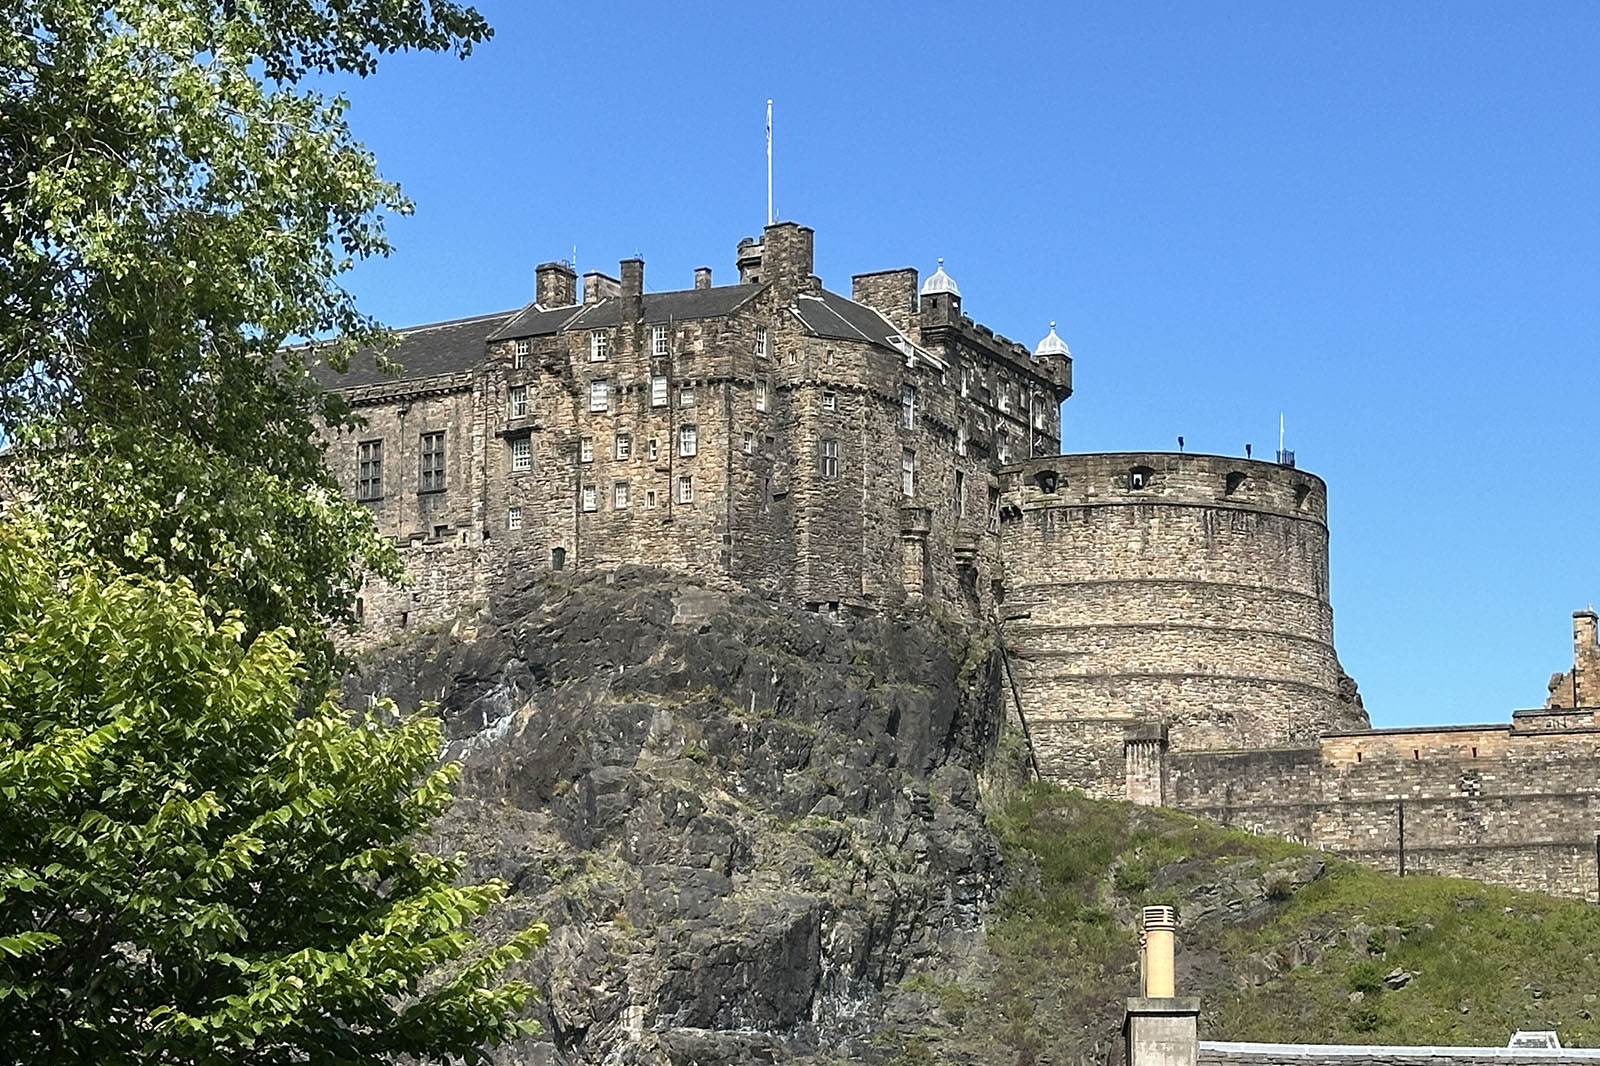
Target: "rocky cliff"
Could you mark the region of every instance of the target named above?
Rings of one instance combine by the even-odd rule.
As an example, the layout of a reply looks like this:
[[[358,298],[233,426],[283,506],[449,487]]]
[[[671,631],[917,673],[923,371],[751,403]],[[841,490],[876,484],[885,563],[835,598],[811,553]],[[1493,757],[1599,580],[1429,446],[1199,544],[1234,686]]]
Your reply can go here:
[[[463,799],[439,828],[438,845],[470,855],[472,876],[505,878],[514,889],[497,922],[547,921],[552,935],[531,973],[543,989],[544,1037],[501,1050],[504,1062],[731,1064],[815,1056],[885,1059],[899,1050],[878,1040],[886,1004],[908,975],[981,950],[983,917],[1002,886],[1001,857],[979,809],[979,772],[996,750],[1004,707],[993,639],[927,613],[840,621],[637,569],[610,575],[535,575],[449,628],[413,634],[368,656],[345,697],[389,696],[405,711],[436,703],[448,729],[448,756],[464,761]]]

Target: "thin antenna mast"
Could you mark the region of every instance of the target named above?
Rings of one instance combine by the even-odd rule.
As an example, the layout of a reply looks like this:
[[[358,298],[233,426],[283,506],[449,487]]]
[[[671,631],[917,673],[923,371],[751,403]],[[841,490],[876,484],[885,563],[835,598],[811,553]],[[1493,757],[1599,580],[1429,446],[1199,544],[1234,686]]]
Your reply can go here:
[[[771,225],[773,221],[772,172],[772,100],[768,99],[767,103],[766,126],[767,182],[767,225]]]
[[[1282,453],[1284,449],[1284,416],[1282,412],[1280,412],[1280,431],[1279,452]]]

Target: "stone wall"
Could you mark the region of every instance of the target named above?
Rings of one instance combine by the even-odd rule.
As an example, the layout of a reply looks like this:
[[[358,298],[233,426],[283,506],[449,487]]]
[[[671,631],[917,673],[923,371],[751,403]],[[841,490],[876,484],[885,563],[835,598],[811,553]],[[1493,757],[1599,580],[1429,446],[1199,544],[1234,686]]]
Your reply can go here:
[[[1031,461],[1003,473],[1001,537],[1010,647],[1044,774],[1102,795],[1122,795],[1125,784],[1122,744],[1129,734],[1152,725],[1165,732],[1171,751],[1271,748],[1310,743],[1325,730],[1367,724],[1358,703],[1348,699],[1334,646],[1329,596],[1326,491],[1321,479],[1290,467],[1218,456],[1141,453],[1059,456]]]

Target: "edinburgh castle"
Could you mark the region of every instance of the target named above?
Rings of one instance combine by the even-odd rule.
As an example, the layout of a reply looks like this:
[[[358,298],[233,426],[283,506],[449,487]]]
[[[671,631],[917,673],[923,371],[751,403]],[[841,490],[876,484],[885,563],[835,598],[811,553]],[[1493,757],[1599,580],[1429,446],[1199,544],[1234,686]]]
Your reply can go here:
[[[1283,454],[1274,462],[1196,454],[1060,454],[1060,406],[1072,393],[1072,358],[1054,328],[1030,350],[965,316],[957,283],[941,268],[923,282],[914,268],[855,275],[848,298],[825,289],[813,272],[812,230],[781,222],[736,247],[737,283],[717,286],[703,267],[687,289],[646,292],[643,260],[622,260],[616,278],[550,262],[537,267],[535,300],[523,308],[404,331],[389,374],[370,358],[329,381],[366,421],[358,431],[329,436],[328,458],[346,492],[370,506],[381,531],[400,544],[410,584],[369,583],[360,602],[359,647],[408,627],[448,623],[515,573],[648,566],[728,583],[831,614],[866,614],[917,602],[998,628],[1006,648],[1016,716],[1045,778],[1099,795],[1173,807],[1254,831],[1282,835],[1404,873],[1449,873],[1598,900],[1600,888],[1600,651],[1593,612],[1575,614],[1573,669],[1552,679],[1547,704],[1502,724],[1374,730],[1334,650],[1326,486]]]

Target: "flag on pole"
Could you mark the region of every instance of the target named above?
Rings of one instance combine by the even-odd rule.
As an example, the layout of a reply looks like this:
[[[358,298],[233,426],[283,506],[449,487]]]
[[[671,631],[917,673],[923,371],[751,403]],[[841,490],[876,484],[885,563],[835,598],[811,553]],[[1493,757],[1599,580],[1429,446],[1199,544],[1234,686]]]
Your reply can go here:
[[[771,225],[773,221],[772,192],[772,101],[770,98],[767,102],[766,123],[767,184],[767,224]]]

